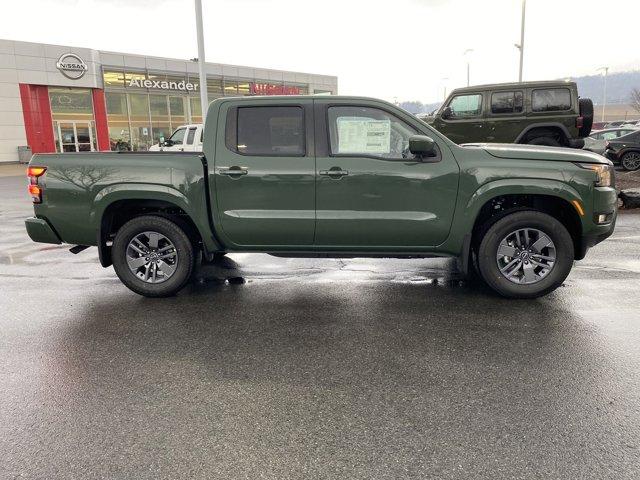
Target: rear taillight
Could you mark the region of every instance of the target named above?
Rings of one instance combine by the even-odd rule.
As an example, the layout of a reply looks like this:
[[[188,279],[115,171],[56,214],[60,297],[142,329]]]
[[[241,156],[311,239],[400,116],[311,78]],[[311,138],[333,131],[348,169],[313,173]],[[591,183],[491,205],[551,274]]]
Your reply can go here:
[[[581,128],[583,127],[584,121],[584,117],[580,116],[576,118],[576,127],[580,129]]]
[[[32,199],[33,203],[42,203],[42,193],[43,189],[41,185],[39,185],[38,179],[45,173],[46,167],[33,166],[29,166],[27,170],[27,175],[29,180],[28,191]]]

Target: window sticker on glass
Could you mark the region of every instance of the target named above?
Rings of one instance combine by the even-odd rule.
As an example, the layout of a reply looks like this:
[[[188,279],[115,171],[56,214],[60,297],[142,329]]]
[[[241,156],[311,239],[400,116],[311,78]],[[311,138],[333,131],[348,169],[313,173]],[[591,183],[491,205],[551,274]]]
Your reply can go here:
[[[390,153],[390,122],[388,119],[382,120],[374,120],[369,118],[347,117],[339,117],[337,120],[338,136],[338,154],[358,153],[385,154]]]

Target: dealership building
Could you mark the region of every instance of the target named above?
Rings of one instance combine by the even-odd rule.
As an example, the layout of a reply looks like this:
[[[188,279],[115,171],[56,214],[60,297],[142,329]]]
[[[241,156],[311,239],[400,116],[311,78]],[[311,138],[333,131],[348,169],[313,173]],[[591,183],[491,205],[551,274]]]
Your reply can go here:
[[[32,153],[123,150],[143,151],[180,125],[202,121],[198,64],[194,61],[118,53],[83,48],[4,40],[0,40],[0,162],[17,162],[21,151],[23,158]],[[242,66],[206,63],[208,100],[224,96],[259,95],[337,94],[337,77]]]

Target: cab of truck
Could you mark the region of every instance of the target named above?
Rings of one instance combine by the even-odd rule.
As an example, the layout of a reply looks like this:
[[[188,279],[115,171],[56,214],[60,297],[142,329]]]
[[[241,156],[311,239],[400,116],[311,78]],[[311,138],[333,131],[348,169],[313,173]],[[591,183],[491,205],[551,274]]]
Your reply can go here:
[[[174,131],[168,139],[160,138],[159,143],[154,145],[149,148],[149,151],[194,151],[198,152],[202,151],[203,137],[203,124],[190,124],[180,126]]]
[[[584,147],[584,138],[590,134],[593,118],[593,105],[590,99],[579,97],[577,86],[574,82],[558,81],[543,81],[472,86],[453,90],[431,121],[431,125],[457,144],[481,142],[498,143],[514,143],[577,148]]]

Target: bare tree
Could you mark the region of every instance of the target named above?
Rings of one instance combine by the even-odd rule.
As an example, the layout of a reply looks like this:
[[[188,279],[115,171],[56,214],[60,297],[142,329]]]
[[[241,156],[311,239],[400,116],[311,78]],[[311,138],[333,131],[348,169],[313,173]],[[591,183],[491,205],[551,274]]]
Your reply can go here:
[[[640,112],[640,89],[638,88],[633,88],[630,95],[631,105],[636,111]]]

